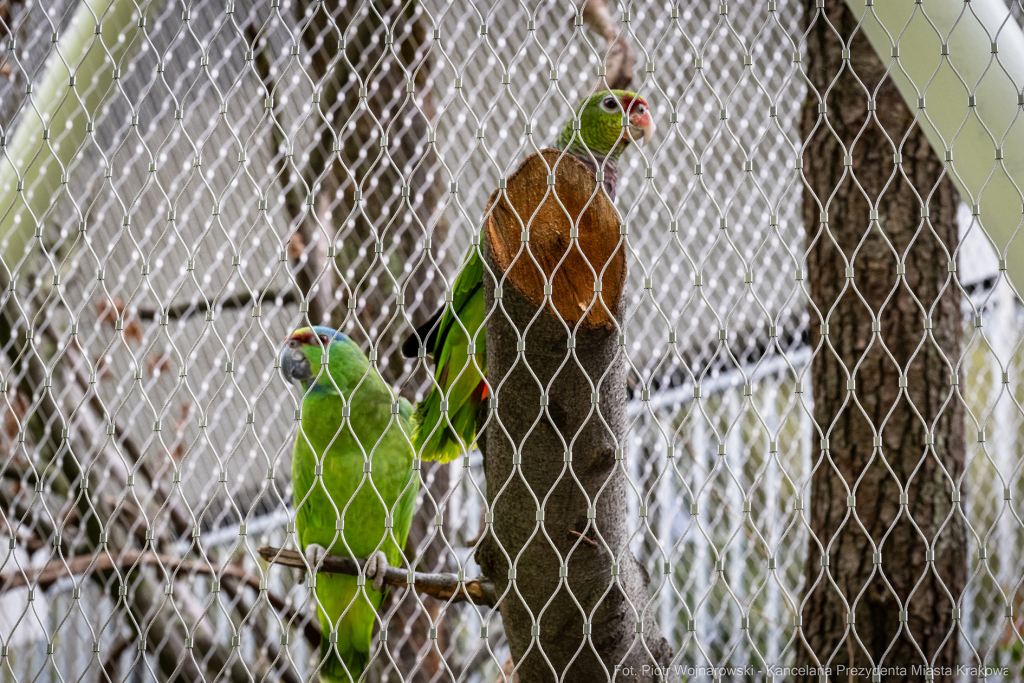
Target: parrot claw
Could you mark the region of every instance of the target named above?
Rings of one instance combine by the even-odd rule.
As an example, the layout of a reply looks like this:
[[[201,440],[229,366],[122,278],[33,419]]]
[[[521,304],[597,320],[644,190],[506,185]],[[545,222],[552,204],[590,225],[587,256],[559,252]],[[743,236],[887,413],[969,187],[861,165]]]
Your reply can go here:
[[[309,566],[315,572],[317,566],[327,554],[326,549],[318,544],[312,543],[305,548],[304,556]],[[306,569],[300,569],[300,583],[304,582],[306,577]]]
[[[383,551],[377,551],[367,559],[364,567],[367,580],[372,580],[372,589],[378,592],[383,592],[385,576],[390,565]]]

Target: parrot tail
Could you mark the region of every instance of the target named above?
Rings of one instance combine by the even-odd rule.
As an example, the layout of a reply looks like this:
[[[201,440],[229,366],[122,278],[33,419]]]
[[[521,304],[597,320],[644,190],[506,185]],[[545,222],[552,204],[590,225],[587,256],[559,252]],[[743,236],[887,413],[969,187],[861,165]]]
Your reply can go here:
[[[321,638],[321,657],[322,665],[319,671],[320,681],[324,683],[355,683],[359,678],[369,663],[369,652],[367,651],[353,649],[346,652],[344,662],[327,638]]]
[[[369,662],[373,628],[376,617],[376,609],[384,598],[380,593],[369,591],[373,601],[372,605],[359,595],[361,590],[355,577],[343,575],[329,575],[319,574],[316,583],[316,592],[319,604],[318,612],[322,636],[321,641],[319,677],[322,683],[358,683]],[[329,635],[336,624],[336,631],[333,645]]]
[[[436,388],[421,402],[416,407],[414,426],[413,444],[418,455],[424,460],[430,461],[449,462],[475,447],[477,411],[488,395],[486,382],[481,379],[475,389],[466,400],[456,403],[454,411],[449,410],[447,421],[441,411],[441,392]]]

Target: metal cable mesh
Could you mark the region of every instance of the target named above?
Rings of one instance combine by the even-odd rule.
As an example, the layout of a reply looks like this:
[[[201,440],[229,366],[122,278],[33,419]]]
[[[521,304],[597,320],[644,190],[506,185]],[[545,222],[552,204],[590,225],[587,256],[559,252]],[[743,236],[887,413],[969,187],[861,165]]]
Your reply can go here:
[[[0,214],[35,227],[25,245],[3,239],[4,307],[12,322],[3,362],[0,496],[9,546],[0,570],[0,668],[6,681],[165,680],[199,671],[204,680],[308,680],[317,674],[316,611],[305,583],[257,558],[258,546],[295,547],[290,461],[301,394],[281,380],[275,362],[286,334],[320,313],[362,346],[395,392],[415,401],[429,390],[430,367],[399,355],[401,340],[444,300],[493,190],[528,153],[550,144],[594,81],[606,45],[577,21],[572,3],[316,3],[288,0],[170,2],[89,2],[121,35],[86,41],[105,73],[60,105],[80,118],[38,140],[36,185],[0,188]],[[660,129],[651,147],[624,157],[616,204],[626,226],[629,268],[624,332],[631,396],[625,463],[629,481],[630,546],[651,577],[649,592],[659,626],[675,651],[673,663],[688,667],[752,667],[748,681],[794,662],[806,571],[812,442],[827,425],[815,425],[809,379],[811,327],[821,324],[808,311],[799,124],[809,84],[797,55],[806,47],[798,3],[638,3],[612,9],[638,56],[634,88],[651,103]],[[1021,452],[1024,315],[991,249],[983,220],[961,210],[961,267],[953,278],[967,292],[961,381],[969,434],[985,432],[989,440],[969,444],[964,490],[970,561],[960,637],[963,662],[1015,669],[1005,680],[1020,680],[1022,583]],[[487,608],[417,599],[400,589],[386,602],[387,634],[370,667],[369,680],[494,681],[509,654],[498,617]],[[26,168],[10,149],[19,126],[41,115],[33,103],[57,57],[74,66],[81,58],[59,53],[87,1],[0,4],[0,166]],[[471,551],[484,519],[483,468],[476,452],[466,463],[424,464],[408,556],[423,570],[480,574]],[[59,565],[68,570],[54,580],[31,571]],[[700,668],[682,679],[710,681],[715,675]]]

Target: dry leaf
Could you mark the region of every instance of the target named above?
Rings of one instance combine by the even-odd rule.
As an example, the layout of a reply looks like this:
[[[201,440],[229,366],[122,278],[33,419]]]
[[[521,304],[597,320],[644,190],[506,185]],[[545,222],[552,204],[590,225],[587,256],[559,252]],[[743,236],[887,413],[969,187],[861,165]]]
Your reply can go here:
[[[125,324],[123,332],[124,338],[129,341],[134,341],[140,345],[143,343],[143,332],[141,327],[133,317]]]
[[[170,453],[171,458],[177,463],[181,461],[184,455],[184,446],[182,440],[183,434],[188,422],[191,411],[191,403],[186,401],[180,404],[175,426],[176,430],[176,436],[174,444]]]
[[[109,380],[111,377],[111,372],[108,366],[105,355],[100,354],[94,357],[94,366],[97,378],[101,381]]]
[[[179,434],[183,433],[189,420],[192,404],[187,401],[180,404],[178,414],[176,421],[176,430]]]
[[[118,317],[123,314],[125,304],[122,298],[114,296],[112,300],[102,299],[98,299],[94,304],[99,322],[108,326],[114,327]]]

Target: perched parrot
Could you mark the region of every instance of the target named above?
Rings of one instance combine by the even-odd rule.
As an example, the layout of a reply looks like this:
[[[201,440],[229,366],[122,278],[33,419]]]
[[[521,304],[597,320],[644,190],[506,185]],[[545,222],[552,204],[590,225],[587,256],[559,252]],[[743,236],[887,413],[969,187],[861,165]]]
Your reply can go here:
[[[388,565],[399,566],[412,519],[420,480],[413,471],[413,451],[408,440],[412,433],[412,404],[400,397],[395,411],[391,391],[371,365],[358,345],[344,334],[326,327],[305,327],[290,335],[281,354],[281,371],[286,380],[300,383],[303,391],[301,426],[293,450],[292,478],[298,540],[311,568],[317,566],[325,554],[366,559],[365,570],[366,587],[359,586],[357,577],[337,574],[317,574],[315,588],[322,634],[320,678],[324,683],[353,683],[359,680],[368,662],[375,616],[386,592],[383,582]],[[336,646],[327,635],[336,630]],[[386,524],[389,515],[394,524]]]
[[[416,409],[413,443],[421,459],[448,462],[475,443],[477,410],[489,393],[483,377],[486,372],[485,333],[482,325],[485,315],[482,256],[478,248],[472,248],[464,258],[461,270],[454,283],[451,302],[438,310],[404,342],[402,350],[406,357],[431,354],[434,360],[436,385]],[[610,199],[614,200],[618,176],[617,161],[632,140],[644,145],[652,138],[654,127],[646,100],[632,92],[621,90],[606,90],[588,97],[577,108],[580,130],[574,132],[573,121],[568,121],[554,145],[580,160],[593,171],[602,170],[604,174],[603,186]],[[469,358],[468,344],[475,342],[475,363]],[[628,113],[629,126],[624,130],[621,121],[624,113]],[[447,420],[441,410],[443,399],[447,399]]]

